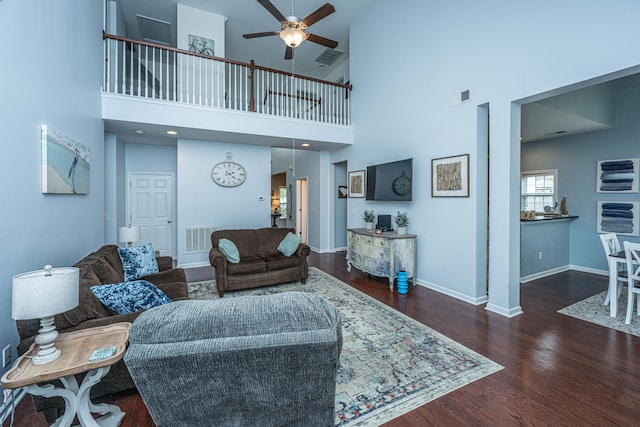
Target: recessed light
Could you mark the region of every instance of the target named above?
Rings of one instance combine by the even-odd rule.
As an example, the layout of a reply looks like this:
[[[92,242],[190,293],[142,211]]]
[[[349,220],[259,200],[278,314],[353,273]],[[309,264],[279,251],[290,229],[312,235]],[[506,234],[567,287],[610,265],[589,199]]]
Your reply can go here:
[[[177,131],[173,130],[168,130],[166,133],[169,135],[177,135],[178,133]]]
[[[308,147],[311,145],[308,143],[302,143],[301,146],[304,147]]]
[[[135,134],[139,134],[140,135],[144,134],[144,131],[140,130],[142,129],[137,129],[133,132],[135,132]]]

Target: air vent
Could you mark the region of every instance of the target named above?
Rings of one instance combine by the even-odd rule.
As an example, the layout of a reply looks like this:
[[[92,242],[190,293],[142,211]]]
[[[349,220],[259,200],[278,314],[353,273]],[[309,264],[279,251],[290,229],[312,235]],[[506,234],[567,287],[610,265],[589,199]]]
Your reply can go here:
[[[211,233],[219,228],[215,225],[210,226],[185,227],[185,254],[191,253],[208,252],[211,247]]]
[[[345,54],[346,52],[335,49],[326,48],[314,61],[319,64],[327,66],[331,66]]]
[[[171,23],[166,21],[161,20],[141,15],[136,15],[141,38],[146,41],[156,43],[167,45],[171,45]]]
[[[459,92],[453,95],[451,100],[452,106],[456,106],[467,102],[470,101],[470,90],[468,89]]]

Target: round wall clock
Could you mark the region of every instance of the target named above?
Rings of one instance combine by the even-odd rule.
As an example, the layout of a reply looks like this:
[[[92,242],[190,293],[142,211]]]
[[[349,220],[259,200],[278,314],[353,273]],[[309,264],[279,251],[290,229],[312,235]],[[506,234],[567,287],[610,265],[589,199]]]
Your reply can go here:
[[[231,160],[233,155],[229,152],[226,155],[226,160],[218,163],[214,165],[211,171],[211,179],[217,184],[224,187],[235,187],[241,185],[245,181],[247,176],[245,168],[241,165]]]
[[[393,192],[400,196],[405,196],[411,193],[411,181],[406,175],[405,177],[404,173],[400,176],[393,180],[392,186]]]

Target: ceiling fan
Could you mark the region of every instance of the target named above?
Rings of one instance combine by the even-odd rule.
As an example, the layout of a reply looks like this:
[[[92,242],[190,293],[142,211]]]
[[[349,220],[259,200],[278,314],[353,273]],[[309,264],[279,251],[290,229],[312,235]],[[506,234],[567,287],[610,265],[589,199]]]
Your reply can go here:
[[[285,42],[286,46],[285,55],[285,59],[289,60],[293,58],[293,49],[306,40],[334,49],[338,46],[338,42],[321,36],[305,32],[306,29],[315,23],[335,12],[334,6],[328,3],[325,4],[302,20],[295,16],[286,17],[268,0],[256,0],[281,23],[281,30],[265,32],[244,34],[243,37],[247,39],[277,35]]]

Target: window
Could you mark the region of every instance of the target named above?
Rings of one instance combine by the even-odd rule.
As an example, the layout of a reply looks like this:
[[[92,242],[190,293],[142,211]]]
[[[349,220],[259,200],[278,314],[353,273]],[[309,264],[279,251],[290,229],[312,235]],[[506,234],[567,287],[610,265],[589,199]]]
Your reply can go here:
[[[286,186],[279,186],[279,196],[280,206],[281,218],[285,218],[286,220],[287,204],[287,193]]]
[[[544,207],[548,206],[555,208],[556,204],[557,184],[557,169],[552,170],[532,171],[522,172],[521,179],[521,210],[534,210],[537,212],[544,212]]]

